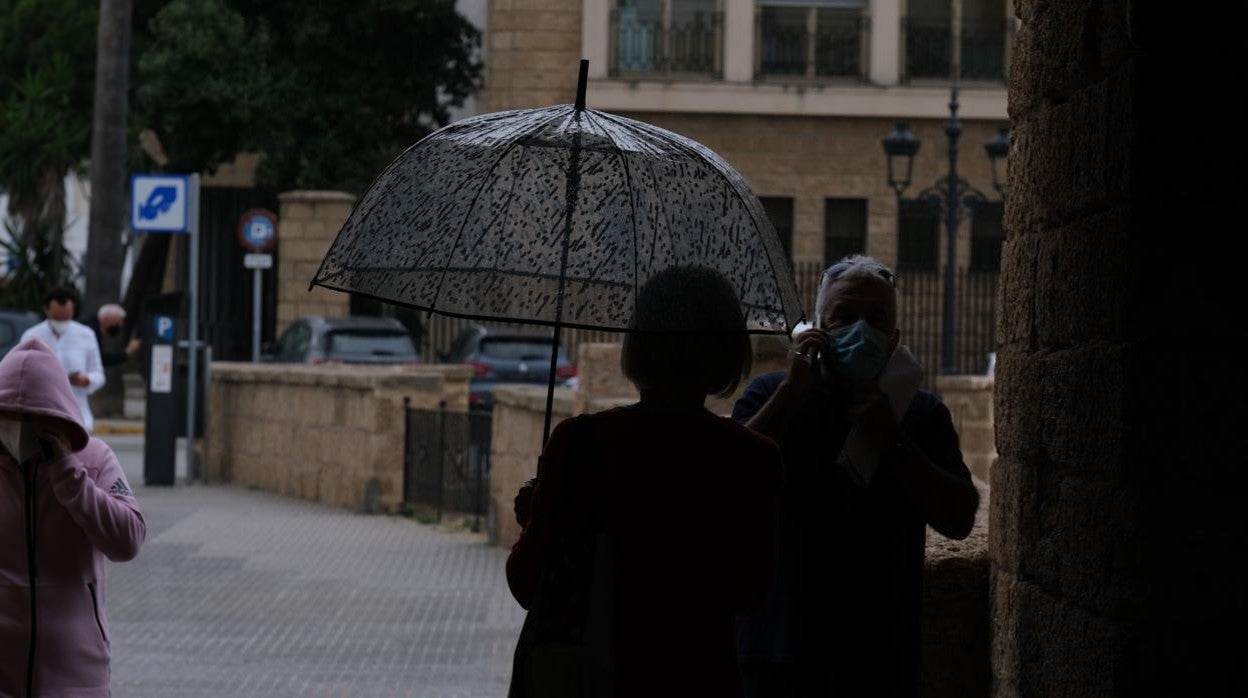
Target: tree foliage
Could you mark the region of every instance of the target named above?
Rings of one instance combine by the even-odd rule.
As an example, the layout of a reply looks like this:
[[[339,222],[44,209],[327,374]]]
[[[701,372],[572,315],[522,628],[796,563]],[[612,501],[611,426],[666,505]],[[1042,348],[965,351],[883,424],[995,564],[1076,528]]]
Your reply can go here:
[[[210,170],[248,149],[263,154],[258,176],[261,185],[279,189],[332,188],[361,191],[392,158],[448,119],[448,107],[459,104],[476,89],[480,79],[479,32],[455,11],[453,0],[327,0],[310,4],[300,0],[173,0],[156,14],[150,25],[151,38],[138,61],[137,119],[156,132],[174,171]]]
[[[96,4],[74,0],[0,0],[0,186],[9,196],[8,213],[14,215],[16,222],[6,224],[7,250],[14,270],[5,281],[4,301],[22,306],[28,294],[42,295],[42,289],[65,282],[74,273],[62,243],[66,214],[64,180],[69,171],[83,166],[89,154],[97,12]]]

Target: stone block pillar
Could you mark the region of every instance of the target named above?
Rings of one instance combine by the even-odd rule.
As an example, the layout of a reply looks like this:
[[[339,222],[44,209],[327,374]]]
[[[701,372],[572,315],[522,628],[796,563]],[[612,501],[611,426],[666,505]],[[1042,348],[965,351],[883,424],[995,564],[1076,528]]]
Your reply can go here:
[[[1217,22],[1148,2],[1015,2],[1020,21],[1010,76],[1011,172],[1001,279],[995,407],[999,459],[992,469],[990,543],[994,635],[991,655],[996,696],[1216,696],[1245,694],[1243,625],[1248,588],[1242,557],[1247,534],[1243,513],[1246,437],[1243,403],[1244,290],[1236,258],[1217,235],[1241,197],[1242,143],[1201,140],[1218,129],[1218,106],[1241,77],[1234,55],[1243,30],[1238,22]]]
[[[960,445],[964,460],[973,475],[984,482],[988,482],[991,465],[997,456],[993,418],[993,404],[994,378],[985,376],[942,376],[936,376],[936,388],[951,413],[954,426],[960,436]]]
[[[277,332],[281,333],[296,318],[306,315],[343,316],[350,313],[349,295],[320,288],[309,291],[308,287],[330,245],[350,213],[355,199],[351,194],[334,191],[292,191],[280,195],[279,236],[280,251],[277,271],[278,289]]]

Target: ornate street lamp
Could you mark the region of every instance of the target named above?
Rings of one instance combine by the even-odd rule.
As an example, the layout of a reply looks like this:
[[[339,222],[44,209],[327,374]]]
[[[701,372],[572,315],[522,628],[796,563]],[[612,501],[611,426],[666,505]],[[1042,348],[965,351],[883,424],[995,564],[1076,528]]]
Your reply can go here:
[[[958,227],[962,218],[970,216],[978,205],[986,201],[986,196],[957,175],[958,141],[962,133],[962,125],[958,115],[958,92],[956,84],[951,90],[950,118],[944,126],[948,141],[949,169],[947,175],[919,193],[917,199],[945,218],[947,246],[943,279],[942,306],[941,373],[948,375],[956,373],[955,348],[955,314],[956,294],[955,271]],[[914,156],[921,142],[911,134],[904,122],[898,122],[892,133],[882,141],[888,161],[888,183],[898,197],[898,230],[900,239],[901,196],[910,183]],[[995,162],[1007,156],[1009,148],[1009,127],[1003,127],[995,137],[984,145],[993,167],[993,187],[1003,195],[1005,185],[998,182]],[[900,180],[896,176],[904,156],[906,176]]]
[[[999,182],[997,166],[997,162],[1004,159],[1008,156],[1010,145],[1010,126],[999,126],[998,134],[987,142],[984,147],[992,167],[992,183],[994,188],[1003,199],[1005,195],[1005,185]]]
[[[882,141],[887,158],[888,166],[888,182],[890,187],[894,189],[899,199],[902,193],[910,185],[913,167],[913,160],[920,147],[921,143],[908,128],[908,124],[903,121],[895,122],[894,131]],[[905,175],[902,179],[895,178],[895,174],[902,169],[903,159]]]

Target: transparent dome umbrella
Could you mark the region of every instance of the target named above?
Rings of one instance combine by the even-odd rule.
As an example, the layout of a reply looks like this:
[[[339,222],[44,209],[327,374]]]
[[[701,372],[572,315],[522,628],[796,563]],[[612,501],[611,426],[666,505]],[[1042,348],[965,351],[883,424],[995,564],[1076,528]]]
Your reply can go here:
[[[638,291],[650,276],[673,266],[704,266],[720,271],[736,288],[750,333],[787,335],[803,314],[788,258],[759,201],[736,171],[707,147],[661,128],[584,107],[587,61],[582,61],[576,104],[488,114],[456,122],[420,140],[387,167],[359,201],[327,253],[311,284],[449,316],[552,326],[557,347],[561,327],[647,332],[648,328],[631,326]],[[551,357],[545,432],[548,436],[557,350]],[[723,329],[693,326],[686,331]]]

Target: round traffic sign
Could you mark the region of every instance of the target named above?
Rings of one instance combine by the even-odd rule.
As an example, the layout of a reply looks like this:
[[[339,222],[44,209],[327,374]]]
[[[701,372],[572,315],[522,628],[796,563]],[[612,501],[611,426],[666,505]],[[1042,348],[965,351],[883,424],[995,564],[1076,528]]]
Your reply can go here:
[[[239,222],[238,237],[241,245],[246,249],[252,252],[266,252],[272,250],[277,240],[277,216],[266,209],[252,209],[242,215]]]

